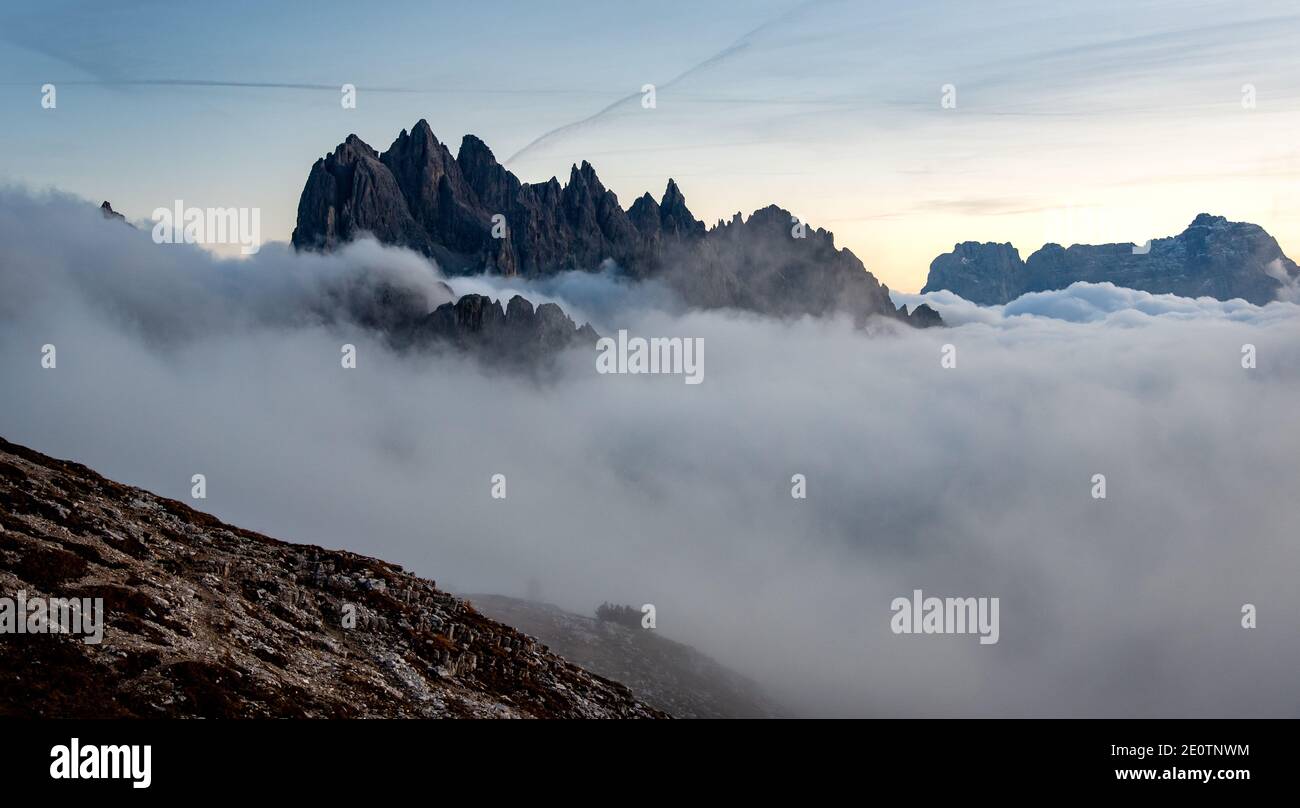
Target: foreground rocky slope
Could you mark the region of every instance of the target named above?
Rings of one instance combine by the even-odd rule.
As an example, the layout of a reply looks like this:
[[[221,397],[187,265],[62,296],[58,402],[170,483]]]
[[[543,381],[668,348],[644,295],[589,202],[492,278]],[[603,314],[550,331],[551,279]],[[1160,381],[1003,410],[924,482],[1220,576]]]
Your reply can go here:
[[[465,136],[455,156],[423,119],[380,154],[354,134],[313,165],[301,195],[292,243],[299,249],[330,250],[363,234],[428,255],[450,274],[488,272],[537,278],[568,270],[596,271],[611,261],[632,278],[663,276],[691,306],[740,308],[778,316],[848,312],[859,321],[879,315],[921,326],[939,324],[938,314],[924,305],[917,313],[893,307],[887,291],[849,250],[834,248],[832,233],[800,225],[789,212],[773,206],[709,229],[692,215],[679,188],[671,178],[660,201],[646,193],[625,212],[614,193],[604,187],[590,163],[573,166],[566,185],[554,177],[542,184],[525,184],[497,162],[488,146],[472,135]]]
[[[1300,268],[1282,252],[1276,240],[1256,224],[1229,222],[1225,217],[1200,214],[1180,235],[1152,240],[1147,251],[1132,244],[1075,245],[1065,248],[1053,243],[1043,246],[1023,262],[1012,244],[967,242],[955,245],[954,251],[938,256],[932,263],[923,293],[947,289],[979,305],[1005,304],[1025,293],[1065,288],[1077,281],[1112,284],[1157,294],[1169,293],[1191,298],[1207,296],[1223,300],[1241,298],[1260,306],[1277,299],[1280,291],[1300,283]]]
[[[285,543],[225,524],[182,504],[107,480],[82,466],[53,459],[0,439],[0,597],[103,597],[107,625],[100,645],[69,634],[0,634],[0,715],[62,717],[664,717],[663,713],[635,699],[626,687],[571,665],[528,636],[484,616],[463,601],[392,565],[354,554]]]
[[[687,645],[668,640],[654,631],[609,620],[600,620],[567,612],[553,605],[495,595],[471,595],[467,598],[484,613],[515,626],[546,643],[551,649],[579,666],[628,685],[637,698],[679,718],[755,718],[780,716],[780,710],[762,694],[755,683],[726,668]]]

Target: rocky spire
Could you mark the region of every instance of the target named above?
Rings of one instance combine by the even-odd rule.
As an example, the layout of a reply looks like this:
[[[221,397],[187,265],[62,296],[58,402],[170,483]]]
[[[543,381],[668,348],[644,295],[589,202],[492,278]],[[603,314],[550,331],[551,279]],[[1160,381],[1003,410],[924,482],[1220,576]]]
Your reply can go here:
[[[694,236],[703,235],[705,228],[703,223],[696,220],[686,205],[685,198],[674,180],[670,178],[659,206],[661,227],[664,232],[679,236]]]
[[[657,236],[662,229],[661,220],[661,210],[657,201],[647,192],[634,201],[628,212],[628,218],[643,236],[648,238]]]

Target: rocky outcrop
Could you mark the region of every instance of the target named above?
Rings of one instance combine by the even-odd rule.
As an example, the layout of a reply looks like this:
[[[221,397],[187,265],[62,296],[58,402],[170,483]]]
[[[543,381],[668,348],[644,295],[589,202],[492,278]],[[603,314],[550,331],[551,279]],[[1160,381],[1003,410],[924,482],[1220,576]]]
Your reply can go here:
[[[483,359],[530,365],[569,347],[578,346],[594,347],[599,336],[588,323],[580,327],[554,303],[544,303],[536,307],[522,296],[514,295],[505,308],[487,296],[469,294],[440,306],[414,326],[410,338],[419,344],[440,343],[474,351]]]
[[[664,713],[637,700],[627,688],[565,661],[533,638],[480,614],[472,606],[394,565],[350,553],[282,542],[229,525],[177,502],[107,480],[82,466],[57,460],[0,440],[0,596],[7,599],[102,598],[106,623],[100,644],[87,644],[81,634],[0,633],[0,716],[30,717],[664,717]]]
[[[469,595],[474,607],[539,639],[557,653],[585,669],[627,685],[639,699],[678,718],[777,718],[783,713],[762,692],[754,682],[726,668],[687,645],[667,639],[656,629],[641,629],[639,609],[630,625],[569,613],[553,605],[495,595]]]
[[[939,313],[927,304],[920,304],[908,313],[906,307],[902,307],[903,313],[908,315],[910,322],[917,327],[924,328],[942,326],[943,322]]]
[[[931,263],[927,283],[922,292],[946,289],[953,291],[969,301],[983,305],[994,305],[1007,302],[1021,294],[1026,287],[1026,268],[1018,252],[1011,244],[965,242],[955,245],[954,251],[939,256]]]
[[[127,223],[126,217],[113,209],[109,201],[105,200],[100,207],[101,212],[105,219],[119,221],[123,223]]]
[[[1227,221],[1225,217],[1200,214],[1180,235],[1152,240],[1148,245],[1119,244],[1062,246],[1048,243],[1023,262],[1010,244],[964,242],[932,262],[925,292],[947,289],[975,303],[986,305],[1006,303],[1025,293],[1066,288],[1073,282],[1109,283],[1156,294],[1168,293],[1186,297],[1208,296],[1222,300],[1241,298],[1260,306],[1279,298],[1279,293],[1300,283],[1300,268],[1282,252],[1276,240],[1256,224]]]
[[[861,322],[875,314],[924,326],[936,322],[933,316],[915,318],[890,303],[888,292],[849,251],[835,248],[830,232],[797,227],[789,213],[773,206],[710,229],[693,216],[679,187],[671,178],[658,202],[646,193],[625,212],[614,193],[603,185],[590,163],[572,166],[567,182],[523,183],[498,163],[488,146],[472,135],[465,136],[454,158],[423,119],[380,154],[353,135],[313,166],[301,196],[293,242],[298,249],[327,250],[367,232],[384,243],[408,247],[433,258],[450,274],[490,272],[534,278],[569,270],[597,270],[611,262],[632,278],[665,277],[689,304],[704,307],[735,307],[778,316],[847,312]]]
[[[774,205],[757,211],[745,220],[739,214],[704,233],[696,229],[688,239],[675,239],[665,248],[661,276],[686,300],[705,308],[736,308],[783,317],[793,317],[808,314],[819,316],[841,311],[851,313],[860,325],[873,315],[911,321],[905,309],[894,309],[888,290],[873,277],[850,250],[835,248],[833,235],[824,229],[798,228],[798,220],[789,212]]]

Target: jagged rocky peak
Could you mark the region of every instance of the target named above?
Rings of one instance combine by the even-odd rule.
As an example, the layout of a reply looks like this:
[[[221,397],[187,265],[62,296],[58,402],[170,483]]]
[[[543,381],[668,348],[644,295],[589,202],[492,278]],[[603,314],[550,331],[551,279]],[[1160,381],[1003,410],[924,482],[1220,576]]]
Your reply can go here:
[[[641,233],[644,238],[656,238],[662,229],[661,218],[661,211],[659,203],[647,192],[634,201],[628,212],[628,218]]]
[[[463,137],[456,159],[461,173],[477,196],[479,203],[487,209],[505,212],[520,190],[521,184],[516,177],[499,164],[490,148],[476,136],[468,134]]]
[[[411,215],[396,178],[375,150],[353,133],[331,153],[316,161],[310,172],[299,203],[297,224],[291,240],[296,248],[329,250],[368,232],[382,242],[426,249],[431,246],[427,236]]]
[[[475,135],[467,133],[463,136],[457,156],[457,160],[464,166],[466,162],[477,163],[486,163],[494,166],[498,164],[493,153],[488,145]]]
[[[691,213],[686,204],[684,195],[674,180],[670,178],[659,206],[661,227],[664,231],[680,236],[697,236],[705,234],[704,222],[697,221]]]
[[[538,185],[523,183],[497,161],[484,141],[466,134],[455,157],[435,137],[423,119],[409,133],[403,132],[383,155],[351,137],[332,156],[314,165],[301,197],[293,243],[297,248],[327,250],[367,232],[383,242],[407,247],[432,257],[449,274],[488,272],[539,278],[568,270],[596,271],[611,262],[631,278],[665,277],[688,304],[705,307],[732,307],[779,315],[823,314],[843,308],[859,319],[878,314],[912,322],[906,312],[891,306],[887,291],[848,250],[835,250],[831,233],[812,229],[795,239],[789,213],[775,206],[757,211],[744,228],[738,215],[731,225],[709,230],[692,214],[676,181],[670,178],[659,202],[646,193],[625,211],[588,161],[573,165],[563,187],[555,177]]]
[[[574,166],[574,174],[579,178],[582,184],[588,187],[593,195],[602,195],[606,190],[599,179],[593,166],[588,161],[583,160],[580,167]]]
[[[349,134],[342,143],[337,146],[334,151],[328,154],[318,163],[336,176],[347,173],[359,163],[372,160],[378,160],[380,154],[356,134]]]
[[[628,218],[645,239],[656,240],[665,234],[673,238],[698,237],[705,235],[706,227],[703,222],[696,220],[686,204],[684,195],[674,180],[670,178],[660,202],[647,192],[637,199],[628,210]]]
[[[458,164],[445,145],[439,142],[426,122],[422,120],[409,133],[404,129],[384,153],[378,157],[393,173],[399,184],[412,202],[423,197],[417,191],[426,190],[435,191],[445,177],[455,183],[461,181]]]
[[[902,316],[909,319],[914,326],[921,328],[937,327],[943,325],[941,315],[927,304],[922,303],[909,312],[906,306],[900,307]]]

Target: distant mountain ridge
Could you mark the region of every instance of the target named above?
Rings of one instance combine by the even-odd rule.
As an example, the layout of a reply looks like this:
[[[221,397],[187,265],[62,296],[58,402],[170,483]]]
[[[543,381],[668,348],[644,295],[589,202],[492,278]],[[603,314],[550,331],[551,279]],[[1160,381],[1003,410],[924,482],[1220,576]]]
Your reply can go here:
[[[849,250],[835,248],[832,233],[800,224],[789,212],[774,206],[708,228],[693,216],[678,185],[670,178],[659,201],[645,193],[625,211],[588,162],[572,166],[566,185],[554,177],[541,184],[525,184],[499,163],[481,139],[467,134],[454,157],[423,119],[380,154],[354,134],[313,165],[301,195],[292,242],[297,249],[329,251],[367,232],[383,243],[407,247],[433,258],[450,275],[484,272],[535,278],[570,270],[596,271],[611,261],[632,278],[662,277],[691,305],[707,308],[732,307],[778,316],[848,312],[860,323],[876,314],[920,326],[939,324],[938,314],[924,305],[913,312],[893,306],[888,292]]]
[[[1156,239],[1141,247],[1132,244],[1074,245],[1067,248],[1047,243],[1023,262],[1012,244],[963,242],[933,260],[923,293],[947,289],[979,305],[1001,305],[1029,292],[1063,289],[1075,282],[1108,283],[1157,294],[1173,294],[1191,298],[1207,296],[1223,300],[1241,298],[1260,306],[1277,299],[1279,291],[1300,282],[1300,268],[1283,253],[1276,240],[1256,224],[1227,221],[1224,217],[1201,213],[1180,235]]]

